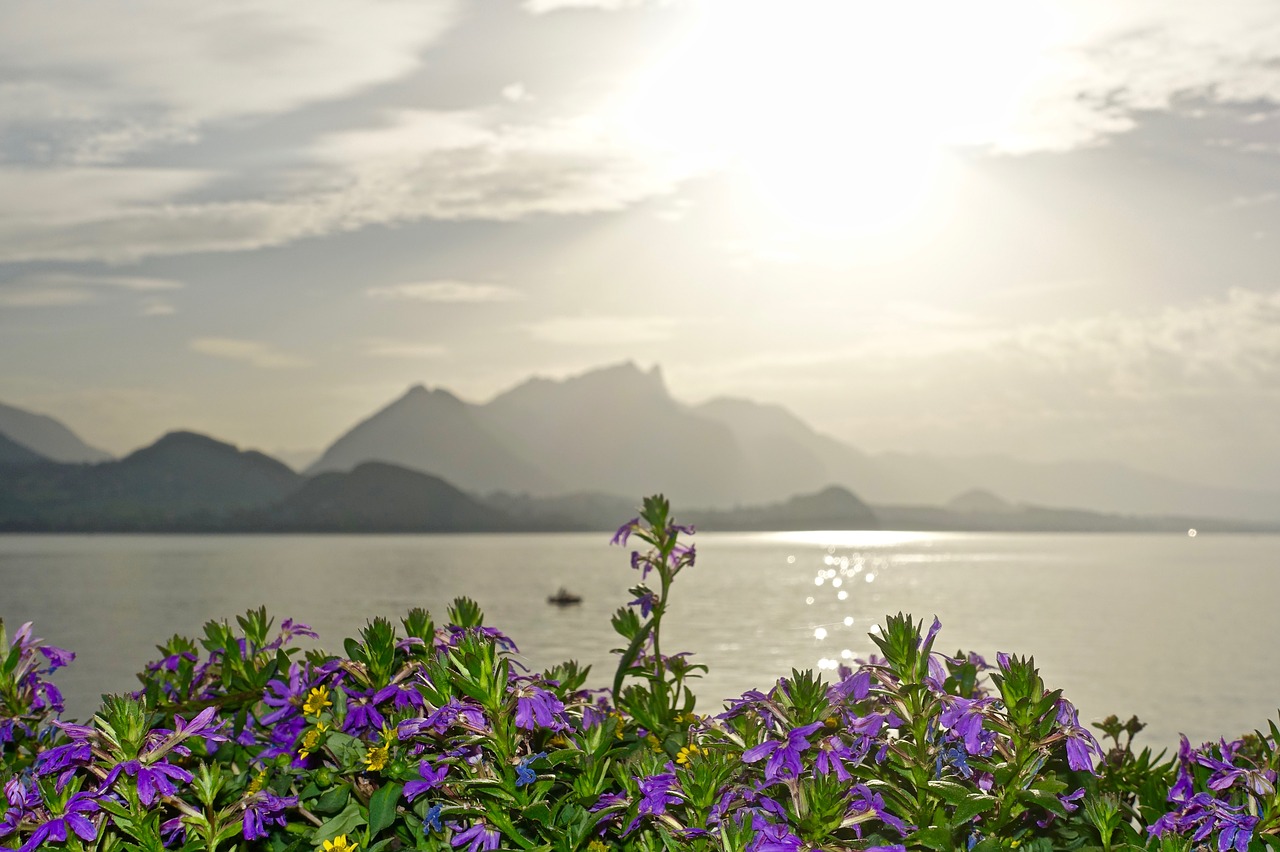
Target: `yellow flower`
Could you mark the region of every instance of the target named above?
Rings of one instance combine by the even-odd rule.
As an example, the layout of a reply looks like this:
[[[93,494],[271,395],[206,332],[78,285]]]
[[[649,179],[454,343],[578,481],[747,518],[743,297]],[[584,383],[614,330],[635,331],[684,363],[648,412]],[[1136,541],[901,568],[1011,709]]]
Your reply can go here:
[[[653,734],[649,734],[646,738],[646,740],[649,744],[654,752],[663,752],[663,747],[661,741]]]
[[[322,685],[321,686],[311,689],[308,696],[303,705],[303,709],[305,714],[314,716],[318,715],[324,708],[332,706],[332,702],[329,698],[329,691],[326,686]]]
[[[255,794],[260,791],[264,787],[268,777],[267,773],[264,769],[250,784],[248,788],[248,793],[251,795]]]
[[[355,852],[359,843],[349,842],[346,835],[344,834],[336,837],[331,840],[325,840],[321,848],[326,852]]]
[[[606,852],[610,848],[601,841],[597,839],[594,839],[589,843],[587,848],[588,852]]]
[[[329,729],[325,723],[318,723],[315,728],[308,731],[304,736],[302,742],[302,747],[299,752],[299,757],[306,758],[318,745],[322,734]]]
[[[688,764],[694,756],[702,753],[702,750],[695,744],[690,744],[689,746],[681,748],[676,757],[676,763],[682,765]]]
[[[389,743],[384,743],[383,745],[370,747],[364,759],[369,771],[378,771],[384,768],[388,762]]]

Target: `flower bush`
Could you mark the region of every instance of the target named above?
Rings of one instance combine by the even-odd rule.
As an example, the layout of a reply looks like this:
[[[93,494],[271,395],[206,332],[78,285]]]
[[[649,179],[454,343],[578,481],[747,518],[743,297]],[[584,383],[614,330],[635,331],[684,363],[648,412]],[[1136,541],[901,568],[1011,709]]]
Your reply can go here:
[[[177,635],[163,645],[133,694],[108,696],[87,725],[61,720],[62,696],[46,677],[74,657],[35,638],[24,624],[11,639],[0,629],[0,767],[5,799],[0,845],[17,850],[325,850],[465,850],[798,852],[804,850],[1280,849],[1280,804],[1276,790],[1278,728],[1193,749],[1186,740],[1172,759],[1131,748],[1139,720],[1098,722],[1104,749],[1060,692],[1046,688],[1032,660],[1000,653],[993,667],[978,655],[935,651],[940,626],[896,614],[871,636],[881,652],[830,682],[797,670],[767,689],[729,700],[719,714],[697,715],[691,682],[702,670],[684,654],[664,655],[660,630],[676,576],[696,563],[690,528],[674,523],[666,500],[654,496],[614,537],[615,544],[644,543],[630,558],[640,580],[612,620],[623,644],[611,688],[587,688],[589,672],[570,661],[542,673],[525,672],[512,657],[515,647],[467,598],[454,601],[443,626],[415,608],[399,624],[375,618],[336,655],[296,649],[294,638],[315,635],[307,626],[252,610],[232,625],[210,622],[198,642]]]

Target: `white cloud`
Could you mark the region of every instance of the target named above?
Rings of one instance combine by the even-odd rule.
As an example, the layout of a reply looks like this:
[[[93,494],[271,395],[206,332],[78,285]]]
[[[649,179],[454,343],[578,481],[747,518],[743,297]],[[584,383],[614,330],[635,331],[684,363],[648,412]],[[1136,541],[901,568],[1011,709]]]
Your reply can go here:
[[[205,337],[191,340],[188,345],[192,351],[222,359],[245,363],[261,369],[293,369],[309,366],[310,362],[306,359],[279,350],[264,342],[235,338]]]
[[[371,220],[388,221],[410,218],[514,220],[538,213],[569,214],[615,210],[669,191],[690,172],[642,146],[602,119],[586,116],[523,125],[503,123],[498,116],[470,111],[404,111],[391,115],[386,125],[370,130],[332,135],[316,146],[315,153],[329,168],[339,167],[346,183],[343,194]]]
[[[0,169],[0,262],[47,260],[98,260],[128,262],[151,256],[217,251],[244,251],[284,244],[299,239],[418,219],[512,221],[538,214],[577,214],[616,210],[672,190],[689,172],[617,135],[604,123],[588,118],[512,126],[480,112],[398,112],[382,127],[327,136],[312,149],[313,167],[295,169],[288,196],[196,203],[183,198],[211,181],[214,176],[197,172],[96,169],[58,169],[41,172]]]
[[[0,6],[0,53],[5,59],[7,83],[0,83],[0,119],[53,129],[53,136],[69,137],[70,159],[108,161],[150,144],[191,139],[202,124],[239,117],[283,112],[314,102],[348,96],[367,86],[399,78],[419,65],[421,51],[451,26],[458,5],[452,0],[386,0],[376,3],[347,0],[269,3],[258,0],[228,0],[214,4],[182,0],[100,0],[79,4],[7,3]]]
[[[529,324],[525,327],[534,339],[545,342],[566,345],[583,346],[625,345],[658,342],[672,338],[680,320],[664,317],[620,316],[597,316],[557,317]]]
[[[515,289],[498,285],[449,280],[426,281],[369,288],[366,292],[371,297],[382,299],[408,300],[443,303],[488,303],[514,301],[522,298],[522,294]]]
[[[1172,4],[1161,2],[1114,3],[1090,0],[1060,5],[1064,23],[1026,89],[1015,120],[992,143],[995,149],[1016,154],[1039,150],[1057,151],[1104,142],[1111,136],[1133,129],[1141,112],[1177,110],[1179,101],[1198,99],[1225,104],[1280,103],[1280,14],[1269,0],[1245,0]]]
[[[15,307],[57,307],[81,305],[100,301],[114,294],[129,293],[146,293],[180,289],[184,284],[175,280],[144,277],[56,273],[40,273],[22,276],[7,282],[0,282],[0,306]],[[159,302],[153,298],[143,300],[143,313],[151,315]],[[171,306],[165,313],[173,313]]]

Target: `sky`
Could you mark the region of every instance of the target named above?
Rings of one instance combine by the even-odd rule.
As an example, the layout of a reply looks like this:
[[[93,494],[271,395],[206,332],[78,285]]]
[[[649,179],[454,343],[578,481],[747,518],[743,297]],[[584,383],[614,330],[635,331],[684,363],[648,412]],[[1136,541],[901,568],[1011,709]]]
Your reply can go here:
[[[566,377],[619,361],[661,366],[671,393],[686,403],[727,395],[783,405],[821,431],[869,452],[1008,455],[1029,460],[1103,459],[1206,484],[1273,489],[1280,466],[1280,6],[1273,0],[424,0],[48,0],[0,0],[0,401],[57,417],[90,443],[121,455],[179,427],[288,457],[318,449],[419,381],[481,403],[532,375]]]

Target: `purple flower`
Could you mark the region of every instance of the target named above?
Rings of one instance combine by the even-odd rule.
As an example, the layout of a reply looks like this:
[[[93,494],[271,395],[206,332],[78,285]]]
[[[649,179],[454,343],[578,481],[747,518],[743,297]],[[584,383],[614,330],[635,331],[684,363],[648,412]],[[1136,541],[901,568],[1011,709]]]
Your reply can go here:
[[[159,797],[173,796],[177,791],[173,782],[188,783],[192,780],[191,774],[186,770],[163,761],[146,766],[142,765],[138,760],[130,760],[116,765],[104,779],[100,788],[104,790],[112,786],[121,773],[135,778],[140,802],[149,807]]]
[[[853,797],[850,802],[846,818],[846,825],[851,819],[856,830],[862,820],[872,815],[893,828],[901,835],[905,836],[909,832],[909,828],[898,818],[887,810],[882,796],[872,791],[864,784],[856,784],[851,791]]]
[[[527,694],[517,696],[516,719],[516,727],[528,730],[535,730],[539,728],[547,728],[553,730],[566,730],[570,727],[563,720],[564,705],[553,693],[536,686],[532,686],[527,689]]]
[[[966,752],[972,756],[990,756],[994,743],[994,733],[983,729],[984,717],[983,708],[989,703],[989,699],[968,699],[952,696],[944,696],[945,707],[939,718],[939,724],[946,729],[950,737],[962,741]]]
[[[836,777],[842,781],[849,780],[851,776],[845,766],[846,762],[855,766],[867,753],[867,748],[863,748],[860,753],[839,737],[824,737],[822,742],[818,742],[818,756],[813,763],[814,775],[828,775],[836,772]]]
[[[821,721],[788,731],[786,742],[773,740],[764,742],[743,752],[742,759],[744,763],[754,763],[766,757],[770,758],[765,767],[765,784],[781,780],[798,777],[802,768],[800,753],[811,747],[807,737],[824,725]]]
[[[262,790],[253,794],[246,802],[242,823],[243,837],[247,840],[261,839],[268,836],[266,825],[284,826],[287,821],[284,809],[298,806],[298,796],[280,797],[267,790]]]
[[[421,780],[406,782],[402,792],[410,803],[420,795],[441,785],[448,773],[448,764],[441,763],[433,768],[428,761],[424,760],[419,763],[419,773]]]
[[[1066,748],[1069,767],[1073,770],[1094,773],[1093,760],[1094,753],[1101,758],[1105,756],[1096,740],[1091,733],[1079,725],[1077,712],[1073,705],[1065,699],[1059,699],[1057,720],[1066,739]]]
[[[406,710],[411,708],[421,710],[424,706],[424,700],[420,692],[411,686],[402,683],[398,684],[390,684],[377,692],[373,700],[375,704],[382,704],[392,699],[392,706],[396,711]]]
[[[610,545],[618,545],[625,546],[630,535],[640,524],[640,519],[636,517],[619,527],[610,541]]]
[[[454,835],[450,845],[456,848],[468,844],[468,852],[486,852],[497,848],[501,840],[501,833],[495,829],[490,829],[484,821],[475,822],[470,828]]]
[[[801,839],[791,832],[786,824],[775,824],[767,822],[759,813],[753,813],[752,818],[752,827],[755,831],[754,838],[747,848],[748,852],[798,852],[801,848]]]
[[[653,591],[646,588],[639,597],[629,602],[627,606],[639,606],[641,611],[641,616],[647,618],[650,614],[657,599]]]
[[[342,732],[355,736],[375,733],[383,727],[385,720],[377,707],[377,692],[373,690],[353,692],[347,689],[348,699],[348,713],[342,728]]]
[[[46,672],[50,673],[59,668],[67,666],[74,660],[76,655],[72,652],[52,646],[44,645],[39,648],[40,652],[46,657],[50,664]]]
[[[851,699],[856,702],[865,699],[869,694],[871,682],[871,674],[869,670],[860,668],[844,677],[837,683],[831,685],[828,689],[827,697],[830,702],[834,704],[842,703]]]
[[[440,735],[444,734],[451,727],[456,725],[472,731],[482,731],[487,729],[482,709],[474,705],[464,704],[451,697],[449,702],[436,710],[424,718],[413,718],[404,720],[399,723],[397,731],[399,739],[406,740],[428,731]]]
[[[68,829],[85,842],[91,842],[97,839],[97,830],[93,822],[84,815],[99,812],[99,804],[91,793],[74,793],[67,802],[62,815],[49,820],[39,825],[18,852],[31,852],[46,842],[64,842],[68,837]]]
[[[665,813],[668,805],[677,804],[682,800],[673,790],[676,786],[677,780],[671,764],[667,764],[668,772],[643,777],[633,776],[638,783],[641,798],[638,808],[638,817],[631,822],[623,833],[628,835],[639,825],[641,816],[659,816]]]

